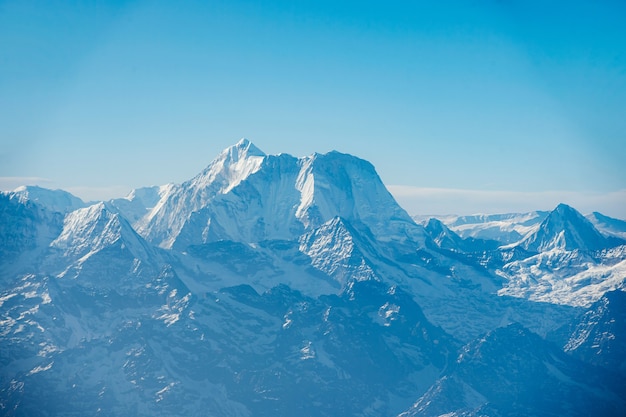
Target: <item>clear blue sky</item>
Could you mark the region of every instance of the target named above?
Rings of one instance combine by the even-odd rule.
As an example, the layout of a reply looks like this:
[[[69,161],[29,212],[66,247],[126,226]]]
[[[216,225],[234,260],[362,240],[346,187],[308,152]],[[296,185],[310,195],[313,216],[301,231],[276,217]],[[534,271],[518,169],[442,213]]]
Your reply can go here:
[[[0,1],[0,187],[8,190],[20,182],[70,190],[84,199],[119,197],[135,187],[185,181],[204,168],[221,150],[245,136],[267,153],[288,153],[299,156],[336,149],[372,161],[383,180],[411,213],[466,213],[549,209],[562,199],[585,212],[597,210],[626,219],[626,5],[623,1],[555,2],[525,1],[407,2],[337,1],[108,1]]]

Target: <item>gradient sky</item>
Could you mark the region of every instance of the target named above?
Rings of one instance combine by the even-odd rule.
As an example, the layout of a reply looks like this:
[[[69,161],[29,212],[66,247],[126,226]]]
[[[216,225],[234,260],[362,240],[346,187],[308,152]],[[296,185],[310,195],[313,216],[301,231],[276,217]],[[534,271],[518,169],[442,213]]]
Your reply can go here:
[[[555,2],[526,1],[404,2],[342,1],[108,1],[0,1],[0,189],[10,189],[25,183],[69,190],[85,200],[118,197],[136,187],[186,181],[204,168],[220,151],[245,136],[267,153],[288,153],[299,156],[336,149],[369,160],[404,207],[412,214],[497,212],[551,209],[561,200],[585,212],[596,211],[626,219],[626,5],[623,1]]]

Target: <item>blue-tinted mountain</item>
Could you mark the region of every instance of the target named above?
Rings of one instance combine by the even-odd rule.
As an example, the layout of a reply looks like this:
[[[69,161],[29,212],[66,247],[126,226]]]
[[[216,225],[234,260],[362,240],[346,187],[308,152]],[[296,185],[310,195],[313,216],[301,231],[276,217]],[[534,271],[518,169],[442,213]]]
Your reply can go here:
[[[526,237],[520,242],[520,246],[529,251],[542,252],[557,248],[567,250],[580,250],[591,251],[604,249],[616,246],[622,242],[617,242],[604,236],[594,227],[592,223],[576,210],[565,204],[559,204],[541,223],[536,231]]]
[[[609,237],[614,237],[626,240],[626,221],[610,217],[598,212],[594,212],[586,216],[586,217],[598,230],[604,234]]]
[[[400,241],[408,239],[419,241],[424,239],[423,228],[415,224],[407,213],[398,205],[382,183],[373,166],[368,162],[350,155],[334,152],[298,158],[286,154],[266,155],[250,142],[244,139],[223,152],[200,174],[179,186],[169,188],[154,207],[137,224],[138,231],[149,241],[163,247],[184,250],[187,246],[222,240],[249,242],[280,239],[289,240],[318,227],[335,217],[341,217],[355,225],[367,228],[382,240],[394,238]]]
[[[626,408],[626,392],[622,389],[624,380],[599,368],[588,365],[565,354],[554,346],[516,323],[495,330],[463,347],[457,359],[444,374],[403,416],[438,416],[442,415],[471,416],[547,416],[555,415],[586,416],[590,415],[621,416]]]
[[[598,411],[612,413],[622,400],[606,383],[609,379],[582,355],[584,342],[566,356],[542,338],[584,314],[586,304],[599,300],[606,291],[622,284],[626,246],[568,249],[567,244],[542,253],[459,235],[434,219],[426,228],[413,222],[385,188],[371,163],[336,151],[299,158],[288,155],[268,155],[244,139],[223,152],[195,177],[183,183],[137,189],[122,199],[85,204],[63,192],[32,188],[0,195],[0,405],[3,415],[272,416],[358,416],[397,415],[404,411],[503,414],[556,410],[565,414],[569,407],[586,410],[587,399],[604,401]],[[507,289],[523,289],[533,282],[529,270],[555,278],[536,301],[537,291],[505,293]],[[500,228],[520,233],[537,226],[539,214],[497,219],[519,223],[512,228],[502,224]],[[529,371],[547,381],[543,395],[530,386]],[[498,398],[524,400],[507,409]],[[504,327],[516,321],[531,330]],[[410,406],[416,402],[430,405],[422,411]],[[534,405],[525,400],[531,394],[540,400]],[[618,315],[606,314],[607,327]],[[617,341],[620,327],[610,328]],[[564,234],[564,242],[581,242]]]
[[[37,261],[50,244],[58,235],[61,231],[63,226],[63,214],[58,212],[49,210],[45,207],[29,199],[18,193],[0,193],[0,270],[2,274],[0,282],[8,280],[15,274],[21,272],[38,272]]]
[[[448,215],[436,217],[448,227],[463,238],[469,238],[498,241],[503,245],[512,244],[518,242],[535,228],[548,216],[549,212],[543,211],[535,211],[524,213],[486,214],[469,215],[465,216],[453,215]],[[413,216],[419,223],[423,223],[429,220],[431,216],[419,216]]]
[[[379,414],[392,415],[409,406],[415,392],[425,392],[459,346],[444,332],[429,323],[409,295],[398,289],[371,282],[356,282],[342,294],[312,299],[281,285],[261,295],[246,285],[228,288],[202,297],[186,295],[184,287],[175,287],[175,277],[161,275],[161,283],[169,287],[162,296],[154,289],[144,295],[141,305],[107,305],[107,300],[97,293],[81,291],[79,286],[70,293],[51,294],[52,300],[45,308],[67,324],[80,321],[79,313],[94,320],[101,316],[110,317],[111,322],[99,330],[95,322],[78,338],[70,325],[64,336],[74,341],[61,347],[58,340],[46,341],[38,360],[30,360],[29,366],[13,375],[13,382],[3,379],[3,407],[18,409],[16,414],[29,416],[79,414],[158,416],[207,414],[217,416],[268,416],[302,414],[314,416]],[[4,357],[5,370],[19,367]],[[33,314],[36,321],[44,314]],[[117,315],[105,310],[115,308]]]
[[[430,218],[426,224],[425,228],[433,242],[438,248],[455,252],[468,253],[468,254],[485,252],[486,251],[492,251],[498,248],[502,244],[494,240],[487,240],[470,237],[463,238],[449,228],[441,221],[435,218]]]
[[[570,335],[564,348],[565,351],[586,362],[603,367],[626,376],[626,292],[622,290],[606,292],[602,298],[592,305],[582,317],[576,320],[573,332]]]
[[[623,287],[626,276],[626,246],[624,241],[618,238],[601,234],[591,222],[574,209],[564,204],[560,205],[550,213],[537,229],[528,235],[519,243],[502,247],[502,254],[514,250],[523,251],[518,253],[513,253],[510,259],[500,266],[496,265],[497,273],[506,280],[499,294],[530,299],[536,301],[584,307],[588,307],[606,292]]]
[[[22,186],[7,194],[22,201],[29,201],[42,207],[51,212],[67,213],[87,205],[79,198],[63,190],[51,190],[37,186]]]

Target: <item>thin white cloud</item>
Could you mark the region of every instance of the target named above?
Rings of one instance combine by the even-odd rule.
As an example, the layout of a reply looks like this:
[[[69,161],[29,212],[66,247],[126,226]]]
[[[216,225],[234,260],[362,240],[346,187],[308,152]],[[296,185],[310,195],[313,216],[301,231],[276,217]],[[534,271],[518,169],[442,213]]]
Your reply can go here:
[[[480,213],[500,213],[523,212],[538,210],[550,210],[560,203],[565,203],[586,214],[595,211],[617,218],[626,219],[626,189],[606,193],[594,192],[552,191],[533,192],[478,190],[439,188],[427,188],[411,186],[389,185],[388,189],[401,206],[411,215],[434,215],[455,214],[464,215]],[[104,187],[77,186],[71,187],[58,187],[54,180],[40,177],[0,177],[0,191],[11,191],[22,185],[36,185],[47,188],[62,188],[86,201],[99,201],[122,197],[130,193],[130,187],[117,185]]]
[[[425,188],[409,186],[389,185],[389,190],[401,206],[405,208],[410,215],[425,214],[462,214],[524,212],[536,210],[550,210],[560,203],[565,203],[584,213],[595,211],[617,218],[626,218],[626,189],[606,193],[594,192],[553,191],[532,192],[476,190],[436,188]]]
[[[43,188],[54,189],[60,188],[78,197],[87,202],[92,201],[105,201],[114,198],[124,197],[130,192],[131,188],[127,186],[123,186],[117,185],[101,187],[83,186],[61,186],[56,182],[48,178],[36,177],[0,177],[0,191],[12,191],[21,186],[31,185],[35,185]]]
[[[0,190],[5,191],[11,191],[21,186],[30,185],[35,185],[40,186],[46,188],[50,188],[54,185],[54,181],[50,179],[39,177],[0,177]]]

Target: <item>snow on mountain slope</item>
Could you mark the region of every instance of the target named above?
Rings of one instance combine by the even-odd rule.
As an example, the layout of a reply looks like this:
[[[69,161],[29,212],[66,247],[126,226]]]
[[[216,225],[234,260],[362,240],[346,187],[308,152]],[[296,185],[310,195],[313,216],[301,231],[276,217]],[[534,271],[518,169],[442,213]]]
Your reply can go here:
[[[538,301],[576,306],[587,307],[600,298],[605,292],[623,287],[626,276],[626,246],[616,246],[623,242],[616,238],[603,236],[590,222],[574,209],[561,203],[556,209],[551,212],[536,230],[528,235],[520,242],[503,248],[521,248],[530,252],[527,256],[511,260],[495,272],[506,280],[497,294],[525,298]]]
[[[586,217],[598,230],[607,236],[611,236],[619,238],[626,240],[626,221],[610,217],[602,214],[598,212],[594,212],[586,216]]]
[[[424,392],[435,379],[457,346],[450,337],[427,321],[409,294],[378,283],[357,282],[349,291],[340,295],[310,298],[283,285],[261,294],[246,286],[229,287],[203,297],[172,296],[171,286],[160,298],[144,289],[125,303],[113,300],[115,294],[84,291],[78,283],[61,291],[52,290],[49,302],[6,328],[13,337],[3,339],[3,353],[15,358],[0,376],[0,403],[4,409],[17,410],[15,415],[78,414],[124,415],[129,409],[136,416],[184,416],[188,415],[237,416],[286,416],[295,413],[321,417],[340,412],[345,415],[392,415],[409,406],[413,396]],[[41,327],[30,340],[43,345],[24,345],[19,328],[28,329],[25,320],[36,321]],[[0,310],[2,318],[15,316],[17,306],[7,302]],[[165,298],[174,314],[159,314],[159,304]]]
[[[505,279],[505,284],[498,294],[524,298],[537,301],[576,306],[587,307],[600,298],[605,292],[620,288],[624,288],[626,279],[626,246],[619,247],[591,253],[579,250],[567,251],[558,248],[543,252],[525,259],[510,262],[496,272]]]
[[[337,293],[341,291],[341,284],[324,272],[311,265],[311,258],[300,251],[298,241],[285,241],[273,240],[251,245],[232,241],[221,241],[189,246],[185,253],[174,253],[168,261],[176,271],[179,277],[194,294],[207,294],[228,286],[239,285],[248,285],[260,293],[282,284],[309,296]]]
[[[443,254],[425,249],[407,251],[394,249],[394,243],[382,243],[338,216],[316,229],[302,235],[299,241],[273,240],[250,244],[225,240],[187,246],[186,254],[179,254],[171,262],[181,279],[193,294],[207,294],[229,285],[250,285],[260,293],[280,284],[284,284],[309,296],[337,293],[350,286],[354,281],[365,280],[380,281],[403,288],[412,293],[430,321],[462,340],[466,341],[504,322],[520,321],[543,335],[555,329],[574,315],[573,308],[496,296],[496,292],[500,287],[500,280],[495,278],[483,267],[462,263]]]
[[[338,216],[320,227],[302,236],[300,240],[300,251],[311,257],[311,266],[327,274],[336,280],[340,287],[344,287],[350,280],[380,280],[359,247],[363,245],[358,242],[358,235],[350,231],[350,229]]]
[[[487,271],[474,266],[457,262],[431,254],[419,254],[427,260],[427,264],[422,266],[414,264],[403,269],[409,278],[400,281],[415,298],[430,321],[460,340],[466,342],[493,328],[515,322],[521,323],[533,331],[544,336],[570,320],[578,313],[579,309],[568,305],[560,305],[513,297],[497,292],[502,284]],[[380,273],[387,279],[391,278],[389,273]]]
[[[307,228],[316,227],[336,216],[343,218],[356,225],[358,223],[365,225],[381,241],[397,240],[398,244],[408,240],[413,243],[424,244],[425,234],[422,227],[418,227],[406,212],[397,204],[380,179],[373,166],[368,162],[352,156],[334,151],[326,154],[316,154],[308,158],[304,158],[298,183],[301,190],[301,200],[296,215]]]
[[[242,139],[237,144],[224,150],[206,169],[190,180],[182,184],[170,186],[161,197],[158,203],[141,219],[135,223],[136,230],[149,241],[159,246],[170,248],[174,241],[193,213],[205,207],[218,195],[226,193],[258,169],[265,158],[265,154],[246,139]]]
[[[145,242],[122,216],[108,208],[106,203],[101,202],[85,208],[76,210],[65,216],[63,229],[59,235],[50,245],[50,253],[45,260],[45,268],[58,277],[78,279],[95,287],[115,287],[129,289],[141,286],[143,282],[158,273],[164,262],[155,249]]]
[[[204,170],[201,173],[185,184],[199,194],[200,199],[197,201],[199,205],[204,205],[216,192],[222,194],[226,193],[250,175],[258,170],[265,158],[266,154],[259,149],[247,139],[241,139],[238,143],[226,149]]]
[[[50,246],[61,251],[64,258],[70,260],[82,258],[116,244],[126,246],[139,257],[145,258],[151,250],[136,233],[130,225],[123,217],[107,208],[105,203],[100,202],[86,208],[77,210],[65,216],[63,229],[59,236],[52,242]]]
[[[8,280],[19,273],[37,273],[40,266],[39,260],[50,244],[58,235],[62,229],[63,221],[63,213],[53,212],[21,195],[13,193],[0,193],[0,283],[4,279]]]
[[[218,189],[224,191],[204,200],[204,206],[191,210],[183,205],[178,213],[183,225],[168,238],[175,256],[172,262],[186,286],[197,294],[207,293],[228,285],[247,284],[261,292],[283,282],[308,295],[336,293],[354,280],[377,279],[411,289],[424,306],[428,318],[464,340],[488,329],[504,320],[515,317],[523,318],[516,303],[502,302],[492,306],[499,282],[482,267],[459,263],[458,259],[423,249],[429,238],[423,228],[415,224],[388,193],[371,164],[352,156],[334,152],[298,158],[289,155],[261,156],[261,151],[252,151],[252,159],[263,158],[259,165],[237,178],[233,188],[224,180]],[[188,194],[198,192],[189,182],[172,188],[172,193],[165,193],[150,215],[174,215],[165,208],[191,199]],[[243,166],[249,149],[256,149],[246,140],[225,151],[209,166],[229,170],[223,163],[230,160]],[[523,308],[532,313],[535,329],[544,332],[554,327],[554,323],[536,318],[545,313],[545,308]],[[200,182],[206,187],[216,187],[210,178]],[[563,311],[550,314],[555,318],[567,313]],[[459,298],[459,291],[468,293]]]
[[[417,226],[386,189],[371,164],[352,156],[335,152],[299,158],[284,154],[273,156],[265,155],[247,140],[243,140],[226,150],[199,175],[186,183],[172,187],[149,213],[136,223],[139,232],[148,240],[162,247],[182,250],[189,245],[221,240],[231,240],[251,243],[270,239],[295,240],[307,230],[315,229],[336,216],[342,217],[354,224],[362,224],[383,241],[393,239],[403,242],[423,242],[425,238],[423,228]]]
[[[457,250],[463,246],[463,241],[460,236],[449,229],[444,223],[437,219],[431,217],[425,225],[425,228],[432,238],[435,244],[442,249]]]
[[[223,151],[209,166],[196,176],[183,184],[164,186],[159,190],[160,199],[150,210],[133,224],[137,231],[149,241],[163,247],[171,247],[177,235],[188,220],[192,213],[204,207],[217,195],[227,192],[253,172],[257,170],[266,155],[246,139],[242,139],[236,144]]]
[[[409,410],[398,417],[437,416],[542,416],[553,415],[586,416],[590,415],[621,416],[626,406],[626,396],[619,386],[623,381],[604,371],[570,357],[532,332],[517,324],[498,328],[464,346],[456,361],[445,370],[443,375]]]
[[[453,231],[463,238],[469,237],[487,240],[495,240],[507,244],[515,243],[534,230],[547,216],[549,212],[537,211],[526,213],[494,214],[484,214],[467,216],[449,215],[436,217]],[[414,216],[414,219],[421,224],[426,224],[432,216]]]
[[[304,231],[304,227],[295,215],[300,199],[300,193],[296,186],[296,182],[300,169],[300,160],[283,153],[282,155],[265,157],[258,171],[241,181],[226,193],[217,195],[203,207],[191,213],[177,236],[172,238],[172,246],[182,251],[187,245],[223,240],[230,240],[248,243],[254,243],[270,239],[288,240],[295,239]]]
[[[542,222],[539,226],[536,231],[526,236],[518,245],[529,251],[539,252],[548,251],[552,249],[575,250],[575,249],[586,250],[599,250],[608,248],[612,246],[612,242],[601,234],[593,225],[591,222],[570,206],[563,204],[559,204]]]
[[[158,407],[154,407],[166,394],[170,381],[163,381],[163,375],[175,362],[165,362],[157,339],[150,345],[143,339],[154,332],[154,327],[176,323],[187,293],[173,275],[163,271],[139,282],[140,275],[135,273],[131,291],[111,282],[120,281],[120,274],[132,275],[126,268],[111,269],[110,263],[115,264],[120,251],[106,255],[92,280],[85,279],[88,274],[84,270],[77,279],[70,280],[42,274],[24,276],[17,281],[16,285],[3,287],[0,293],[0,341],[2,345],[0,383],[0,407],[9,415],[43,416],[48,415],[86,415],[106,413],[113,415],[125,414],[132,410],[133,415],[177,415],[179,411],[170,407],[162,414]],[[189,390],[189,395],[195,386],[216,401],[221,390],[217,387],[197,381]],[[228,400],[223,398],[222,406],[228,409]],[[190,405],[176,404],[183,409]],[[202,408],[201,405],[187,416]],[[173,337],[171,332],[165,339]]]
[[[9,415],[57,415],[97,413],[98,407],[85,406],[128,400],[120,409],[128,410],[129,404],[137,404],[141,397],[124,395],[133,390],[130,383],[119,385],[120,369],[111,369],[110,364],[126,360],[128,349],[133,347],[135,332],[127,327],[129,322],[140,323],[146,316],[163,317],[171,322],[175,320],[176,307],[180,303],[173,290],[185,295],[184,287],[172,273],[167,273],[153,249],[136,234],[125,219],[102,203],[75,210],[65,215],[51,212],[28,200],[21,202],[14,198],[9,206],[10,210],[0,209],[2,219],[35,244],[35,250],[26,250],[18,245],[21,256],[30,255],[23,268],[2,269],[0,297],[0,343],[2,350],[0,357],[0,407]],[[126,333],[131,344],[112,346],[111,341]],[[32,238],[30,230],[37,232]],[[45,236],[40,235],[42,230],[47,232]]]
[[[133,225],[141,219],[154,208],[164,195],[170,192],[175,184],[167,184],[162,186],[158,186],[146,187],[133,190],[125,197],[111,200],[108,203],[113,207],[129,221]]]
[[[45,208],[50,211],[55,212],[66,213],[84,207],[85,203],[79,198],[63,190],[51,190],[35,186],[22,186],[7,194],[14,195],[22,201],[29,200]]]
[[[564,348],[565,351],[586,362],[626,375],[626,292],[622,290],[608,291],[590,307],[588,311],[576,320],[574,328]]]
[[[461,252],[469,254],[484,253],[495,250],[501,243],[494,240],[487,240],[470,237],[466,238],[462,238],[456,233],[447,227],[444,223],[437,219],[433,218],[428,220],[425,226],[426,231],[438,248],[455,252]]]

